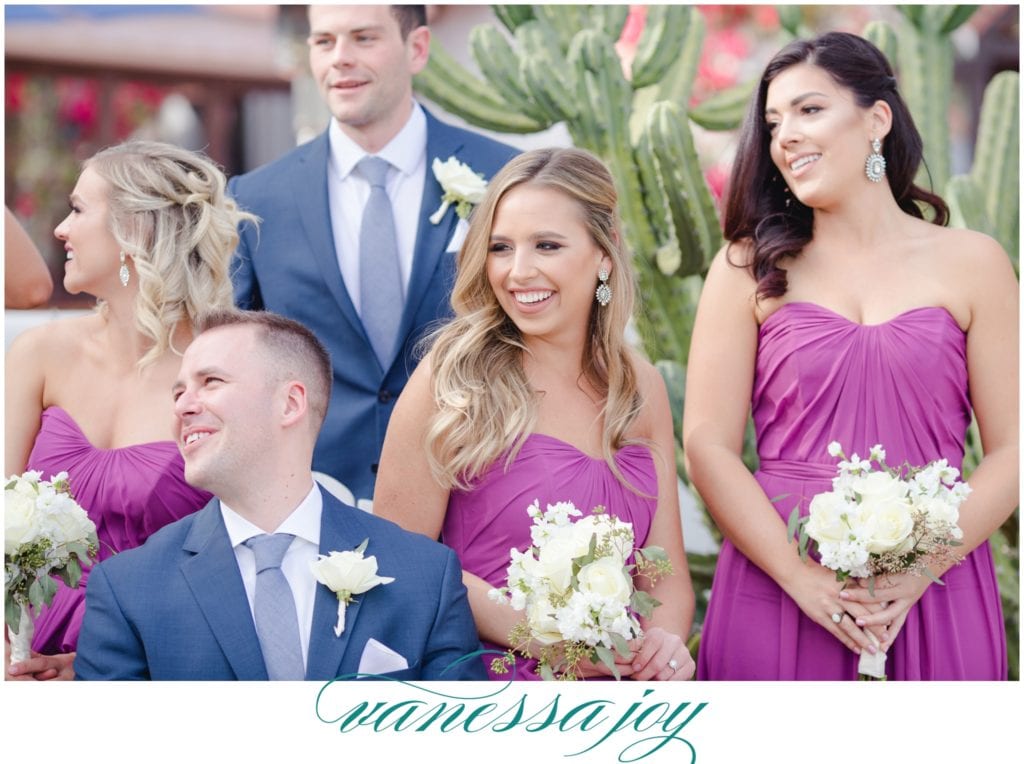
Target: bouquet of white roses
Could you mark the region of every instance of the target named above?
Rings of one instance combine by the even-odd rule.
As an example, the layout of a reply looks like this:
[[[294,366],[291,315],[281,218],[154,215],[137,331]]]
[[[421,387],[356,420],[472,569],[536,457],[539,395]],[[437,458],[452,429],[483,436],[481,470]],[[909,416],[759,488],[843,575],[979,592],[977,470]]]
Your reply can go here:
[[[801,556],[806,558],[811,542],[816,548],[822,565],[835,571],[837,580],[845,581],[849,578],[866,579],[873,593],[875,576],[908,572],[926,576],[941,584],[927,567],[932,564],[959,561],[954,550],[963,534],[958,526],[959,508],[971,491],[967,483],[958,481],[959,471],[942,458],[920,467],[890,468],[885,462],[886,453],[881,445],[874,445],[864,461],[856,454],[847,459],[839,442],[831,442],[828,447],[829,455],[840,458],[832,491],[820,493],[811,499],[808,517],[800,518],[798,506],[789,518],[789,533],[796,536]],[[860,673],[884,678],[884,653],[861,655]]]
[[[95,525],[70,494],[67,473],[63,472],[51,477],[51,481],[42,481],[40,472],[29,471],[20,476],[12,476],[5,486],[5,620],[11,646],[11,663],[20,662],[30,657],[30,646],[34,629],[32,609],[51,602],[57,590],[57,583],[51,576],[56,575],[70,587],[76,587],[82,575],[81,565],[95,556],[98,548]]]
[[[542,513],[537,500],[526,510],[533,519],[531,530],[532,545],[524,553],[513,547],[508,572],[508,586],[488,592],[491,599],[527,613],[525,618],[509,633],[511,644],[530,658],[529,642],[541,643],[537,672],[545,679],[578,679],[579,663],[585,658],[604,663],[619,678],[613,649],[623,656],[629,655],[628,641],[643,635],[638,616],[648,617],[659,602],[645,592],[634,587],[633,572],[655,579],[673,571],[663,549],[653,546],[635,550],[632,525],[605,513],[605,507],[596,507],[587,518],[570,502],[558,502]],[[516,653],[512,650],[492,662],[492,671],[504,674],[514,662]]]

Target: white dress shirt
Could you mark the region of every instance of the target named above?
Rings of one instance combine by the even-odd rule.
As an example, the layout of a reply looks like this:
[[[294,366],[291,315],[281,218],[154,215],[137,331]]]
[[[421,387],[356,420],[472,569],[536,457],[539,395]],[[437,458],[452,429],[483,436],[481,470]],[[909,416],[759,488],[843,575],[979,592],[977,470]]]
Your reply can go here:
[[[317,582],[309,566],[316,560],[319,552],[321,518],[323,502],[319,487],[314,483],[310,491],[302,501],[273,533],[289,533],[295,536],[283,558],[281,568],[291,589],[295,603],[304,667],[308,665],[307,657],[311,631]],[[251,612],[253,611],[256,579],[255,554],[244,543],[248,538],[266,533],[221,502],[221,512],[242,578]]]
[[[337,121],[332,118],[328,133],[330,149],[328,172],[328,197],[333,237],[341,274],[356,311],[361,313],[360,289],[359,244],[362,215],[370,193],[370,185],[355,168],[359,161],[369,155],[342,131]],[[403,297],[407,295],[415,248],[426,170],[427,122],[422,108],[414,102],[410,118],[397,135],[375,155],[386,160],[392,165],[387,174],[386,189],[391,202],[395,221]]]

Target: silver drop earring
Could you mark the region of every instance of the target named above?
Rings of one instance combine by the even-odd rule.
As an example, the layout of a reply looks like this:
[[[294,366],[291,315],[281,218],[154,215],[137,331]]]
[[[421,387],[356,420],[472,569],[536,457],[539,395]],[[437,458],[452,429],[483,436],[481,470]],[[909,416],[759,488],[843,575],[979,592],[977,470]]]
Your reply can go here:
[[[876,183],[880,182],[885,176],[886,166],[886,162],[881,152],[882,145],[880,139],[876,138],[871,141],[872,153],[868,155],[865,165],[865,175],[869,181]]]
[[[120,261],[120,266],[118,276],[123,287],[127,287],[130,279],[130,273],[126,261],[126,254],[124,251],[120,251],[119,255]]]
[[[601,268],[598,274],[598,278],[600,282],[596,290],[596,300],[602,307],[607,306],[611,300],[612,296],[612,292],[607,282],[609,277],[609,273],[605,268]]]

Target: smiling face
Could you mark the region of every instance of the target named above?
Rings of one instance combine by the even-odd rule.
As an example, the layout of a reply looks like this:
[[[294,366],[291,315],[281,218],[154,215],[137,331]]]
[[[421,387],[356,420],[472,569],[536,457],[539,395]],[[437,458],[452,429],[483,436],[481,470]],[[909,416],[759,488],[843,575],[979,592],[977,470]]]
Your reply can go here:
[[[594,242],[586,226],[582,206],[562,191],[526,182],[509,190],[497,205],[493,219],[487,263],[488,281],[501,307],[517,326],[525,338],[540,337],[557,341],[583,342],[590,314],[595,305],[594,294],[598,273],[602,266],[611,271],[611,260]]]
[[[97,172],[87,167],[80,176],[70,196],[71,212],[55,227],[54,236],[64,243],[66,254],[64,286],[71,295],[83,292],[99,296],[105,291],[120,285],[117,281],[119,247],[110,230],[109,209],[108,201],[110,186]]]
[[[800,63],[783,70],[769,84],[766,96],[765,120],[770,136],[770,154],[783,179],[795,196],[804,204],[813,208],[827,208],[843,198],[858,184],[867,183],[864,173],[864,165],[873,137],[884,138],[886,131],[875,109],[864,109],[857,105],[851,92],[839,86],[825,70],[811,64]]]
[[[274,414],[278,388],[264,358],[264,351],[257,341],[255,327],[240,325],[220,327],[200,334],[185,351],[177,382],[173,386],[176,423],[176,440],[185,462],[185,475],[188,482],[224,498],[233,495],[237,488],[249,484],[263,472],[272,448],[277,441]]]
[[[330,111],[350,137],[371,153],[387,143],[404,125],[412,109],[412,77],[426,65],[429,52],[429,30],[425,27],[414,28],[404,40],[398,22],[388,5],[329,5],[309,7],[310,33],[308,41],[312,74]]]

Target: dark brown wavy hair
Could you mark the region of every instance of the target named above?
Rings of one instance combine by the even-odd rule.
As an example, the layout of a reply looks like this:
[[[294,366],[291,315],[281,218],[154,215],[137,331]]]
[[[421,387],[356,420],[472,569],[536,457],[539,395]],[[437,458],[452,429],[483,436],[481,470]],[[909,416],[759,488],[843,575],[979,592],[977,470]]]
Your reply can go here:
[[[795,40],[780,51],[767,65],[751,103],[739,139],[739,144],[728,187],[723,228],[726,239],[731,242],[748,241],[752,246],[752,261],[748,264],[757,283],[757,298],[781,297],[787,290],[786,272],[777,265],[782,258],[800,253],[812,238],[813,211],[793,197],[770,157],[770,136],[765,121],[766,93],[771,82],[781,72],[799,63],[809,63],[826,71],[837,84],[851,92],[858,106],[865,109],[882,99],[892,110],[892,126],[882,148],[886,164],[886,179],[901,210],[924,220],[920,202],[932,207],[934,224],[946,225],[950,213],[942,198],[915,185],[913,181],[923,158],[923,143],[907,106],[898,91],[892,68],[880,50],[862,37],[834,31],[812,40]]]

